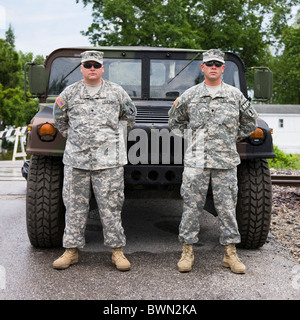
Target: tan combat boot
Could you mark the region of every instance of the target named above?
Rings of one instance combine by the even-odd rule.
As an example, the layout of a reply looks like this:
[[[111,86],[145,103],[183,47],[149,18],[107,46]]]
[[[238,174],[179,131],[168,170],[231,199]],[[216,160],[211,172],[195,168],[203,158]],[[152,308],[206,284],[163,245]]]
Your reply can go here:
[[[114,263],[115,264],[117,269],[121,271],[126,271],[130,270],[131,265],[127,258],[124,256],[122,248],[117,248],[113,249],[112,247],[112,263]]]
[[[244,274],[246,270],[246,268],[244,264],[240,261],[237,255],[235,245],[233,244],[228,244],[230,245],[225,245],[224,248],[225,252],[223,262],[223,266],[231,269],[231,271],[235,273],[239,273]]]
[[[62,256],[61,256],[56,260],[53,263],[53,268],[56,269],[65,269],[69,267],[69,266],[73,264],[78,263],[78,252],[77,248],[67,248]]]
[[[194,259],[193,246],[192,244],[183,244],[183,246],[181,258],[179,261],[177,265],[180,272],[187,272],[191,271],[192,267],[194,263]]]

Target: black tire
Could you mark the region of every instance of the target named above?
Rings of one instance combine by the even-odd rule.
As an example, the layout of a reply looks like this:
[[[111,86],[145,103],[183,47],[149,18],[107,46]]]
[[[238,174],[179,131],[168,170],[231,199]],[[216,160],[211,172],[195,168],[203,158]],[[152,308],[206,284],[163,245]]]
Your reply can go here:
[[[269,168],[267,160],[263,159],[256,159],[252,160],[243,160],[241,164],[238,167],[238,185],[239,189],[238,193],[237,212],[236,210],[238,224],[241,237],[241,242],[238,246],[243,248],[252,249],[258,248],[264,245],[267,239],[271,220],[272,202],[272,186]]]
[[[62,157],[57,157],[35,156],[35,155],[31,157],[29,168],[27,183],[26,206],[26,211],[27,231],[30,242],[34,247],[47,248],[57,247],[62,245],[62,239],[65,223],[65,210],[62,199],[63,169]]]

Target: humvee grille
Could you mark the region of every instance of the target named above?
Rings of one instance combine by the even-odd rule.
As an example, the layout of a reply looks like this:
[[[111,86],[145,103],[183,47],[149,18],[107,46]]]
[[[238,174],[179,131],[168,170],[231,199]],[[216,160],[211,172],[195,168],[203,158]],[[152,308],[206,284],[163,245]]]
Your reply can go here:
[[[168,112],[170,108],[171,107],[159,106],[161,107],[155,106],[137,106],[137,110],[136,123],[168,123]]]

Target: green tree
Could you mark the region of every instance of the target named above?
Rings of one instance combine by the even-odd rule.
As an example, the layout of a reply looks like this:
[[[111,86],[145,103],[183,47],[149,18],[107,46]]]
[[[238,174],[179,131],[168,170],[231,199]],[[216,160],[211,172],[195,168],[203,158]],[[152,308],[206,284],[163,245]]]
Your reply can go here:
[[[8,44],[13,48],[15,47],[15,37],[12,26],[11,25],[10,23],[9,28],[10,29],[8,29],[5,34],[6,35],[6,39],[5,39]]]
[[[43,64],[44,62],[44,57],[41,55],[33,56],[35,55],[31,52],[27,53],[22,53],[24,52],[20,51],[18,52],[21,63],[23,68],[24,68],[24,64],[28,62],[33,62],[39,64]]]
[[[233,51],[241,56],[248,67],[268,62],[270,58],[269,45],[278,45],[276,40],[286,26],[292,5],[296,4],[299,0],[251,0],[167,0],[163,1],[157,0],[82,0],[84,5],[93,4],[93,22],[87,31],[81,32],[88,37],[93,45],[122,45],[157,46],[209,49],[217,47],[223,50]],[[76,0],[77,4],[81,0]]]
[[[37,110],[37,101],[26,98],[24,91],[24,84],[23,67],[26,62],[30,62],[34,59],[38,62],[43,62],[43,56],[38,56],[34,58],[32,53],[23,54],[22,52],[18,53],[15,50],[14,40],[15,38],[12,27],[10,25],[8,30],[7,30],[5,39],[0,39],[0,131],[3,130],[8,126],[24,126],[28,124],[36,112]]]
[[[37,101],[31,99],[27,99],[24,92],[21,88],[13,88],[3,89],[2,83],[0,86],[0,119],[2,123],[2,128],[6,128],[8,126],[12,126],[17,127],[22,126],[26,126],[30,121],[36,112],[37,110]]]
[[[295,23],[291,27],[287,27],[282,34],[281,41],[284,47],[282,54],[275,57],[270,65],[271,69],[273,70],[274,76],[274,92],[272,100],[272,103],[285,104],[300,104],[300,33],[300,29],[299,24]]]
[[[20,85],[20,75],[19,70],[21,69],[21,65],[18,53],[14,49],[14,47],[9,44],[6,40],[0,38],[0,82],[4,88],[13,88]]]

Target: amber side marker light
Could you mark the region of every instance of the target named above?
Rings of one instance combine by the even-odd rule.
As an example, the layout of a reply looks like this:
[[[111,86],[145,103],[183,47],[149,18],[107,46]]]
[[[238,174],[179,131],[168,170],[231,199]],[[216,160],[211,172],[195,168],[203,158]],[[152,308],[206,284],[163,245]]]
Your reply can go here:
[[[262,129],[258,128],[250,135],[250,138],[255,139],[263,139],[264,137],[264,133]]]
[[[257,128],[250,136],[249,138],[251,143],[255,145],[257,145],[262,144],[265,138],[265,134],[263,130],[261,128]]]
[[[56,134],[56,128],[52,125],[48,123],[44,123],[46,124],[41,125],[38,130],[41,140],[46,141],[53,141]]]

